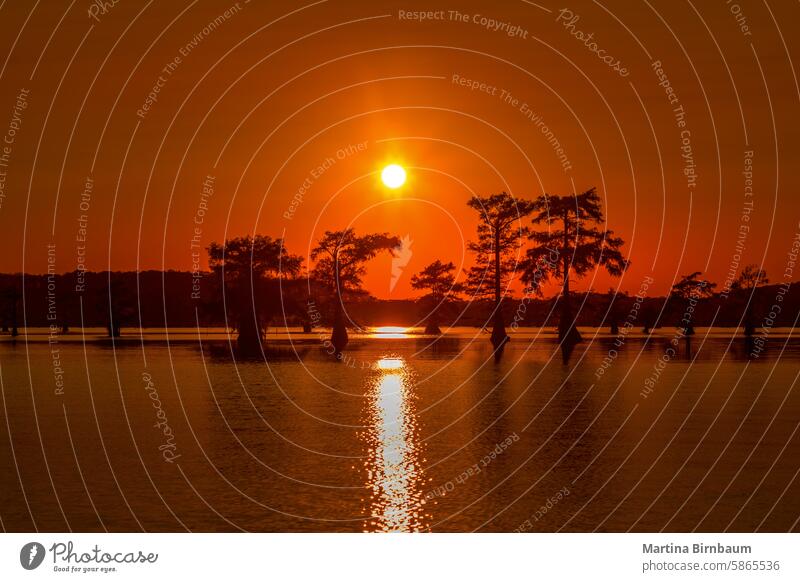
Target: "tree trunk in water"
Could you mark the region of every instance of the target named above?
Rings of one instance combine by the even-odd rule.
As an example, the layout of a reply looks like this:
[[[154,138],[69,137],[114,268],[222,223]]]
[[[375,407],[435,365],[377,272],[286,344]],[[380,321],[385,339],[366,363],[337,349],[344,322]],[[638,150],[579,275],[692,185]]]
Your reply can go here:
[[[116,308],[111,314],[110,323],[113,325],[112,330],[113,337],[121,337],[121,320],[119,312]]]
[[[755,335],[756,329],[755,325],[753,321],[752,312],[750,305],[746,309],[744,327],[744,333],[746,337],[751,337]]]
[[[570,258],[568,255],[568,243],[569,239],[568,226],[568,215],[566,209],[563,216],[564,240],[562,251],[563,269],[563,283],[562,300],[558,331],[559,341],[565,344],[573,345],[581,341],[582,338],[575,326],[575,322],[571,306],[570,285],[569,275],[570,267]]]
[[[262,335],[261,324],[253,291],[244,288],[240,282],[234,289],[234,296],[238,297],[241,311],[238,318],[238,326],[237,347],[239,354],[247,357],[252,356],[260,356],[262,353]],[[251,280],[250,285],[255,288],[253,281]]]
[[[491,337],[491,342],[495,349],[499,349],[506,343],[511,340],[510,339],[506,332],[502,315],[499,311],[499,305],[497,306],[498,311],[495,313]]]
[[[109,305],[108,319],[107,324],[107,330],[109,337],[115,338],[121,336],[121,324],[117,307],[112,301]]]
[[[440,335],[442,334],[441,330],[438,325],[438,318],[435,312],[430,315],[427,321],[425,329],[425,334],[432,335]]]
[[[494,250],[495,252],[495,302],[492,333],[491,334],[491,342],[496,350],[500,350],[510,339],[506,332],[504,321],[501,309],[502,300],[501,293],[501,268],[500,245],[500,236],[499,225],[496,225],[494,230],[495,238]]]
[[[571,302],[568,285],[562,297],[562,305],[558,331],[559,341],[574,344],[583,340],[575,325],[575,318],[571,306]]]
[[[121,333],[121,327],[119,323],[117,317],[111,316],[108,323],[107,328],[108,333],[109,337],[120,337]]]
[[[442,335],[441,330],[437,324],[432,322],[428,322],[425,329],[425,334],[432,335]]]
[[[618,324],[616,320],[612,320],[610,327],[610,333],[614,335],[618,335],[619,333],[619,328]]]
[[[261,351],[261,344],[262,336],[259,323],[257,324],[254,312],[245,310],[239,317],[238,328],[237,347],[240,354],[247,355],[258,355]]]
[[[688,337],[696,334],[695,329],[690,315],[688,318],[688,320],[686,325],[683,329],[684,335]]]
[[[338,246],[333,256],[335,295],[335,307],[332,333],[330,341],[334,349],[334,354],[338,357],[346,347],[349,340],[344,318],[344,314],[341,282],[340,275],[339,251]]]
[[[15,291],[13,296],[12,303],[12,322],[11,336],[16,338],[19,334],[17,322],[17,296]]]
[[[344,319],[344,315],[341,297],[337,296],[332,333],[330,341],[334,349],[334,353],[338,356],[344,350],[348,343],[349,339]]]

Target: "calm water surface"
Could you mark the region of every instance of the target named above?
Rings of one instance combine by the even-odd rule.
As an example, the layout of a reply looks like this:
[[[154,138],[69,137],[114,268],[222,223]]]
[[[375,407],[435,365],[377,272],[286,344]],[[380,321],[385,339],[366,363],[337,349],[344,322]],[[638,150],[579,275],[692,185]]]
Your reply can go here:
[[[648,341],[634,335],[615,348],[612,337],[589,330],[566,364],[552,334],[529,329],[516,334],[498,363],[485,334],[459,329],[439,341],[394,330],[355,336],[341,362],[329,357],[316,335],[273,334],[266,360],[233,358],[224,333],[170,333],[169,344],[159,331],[149,331],[144,343],[136,333],[113,345],[72,333],[54,346],[37,340],[0,343],[3,418],[0,424],[0,519],[5,530],[214,531],[638,531],[797,530],[800,513],[800,399],[796,389],[800,344],[787,333],[774,333],[759,358],[748,359],[743,339],[721,330],[699,330],[688,352],[684,343],[667,357],[672,330],[661,330]]]

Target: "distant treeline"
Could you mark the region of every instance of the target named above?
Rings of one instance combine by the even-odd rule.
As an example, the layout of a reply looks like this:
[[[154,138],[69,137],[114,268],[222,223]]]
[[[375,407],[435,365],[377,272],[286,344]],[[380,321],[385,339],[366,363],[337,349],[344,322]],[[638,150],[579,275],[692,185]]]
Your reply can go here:
[[[76,274],[42,275],[0,274],[0,309],[4,328],[12,327],[15,318],[19,327],[108,327],[112,318],[116,327],[192,327],[196,325],[237,327],[237,321],[233,314],[241,309],[228,293],[224,302],[220,273],[212,272],[197,273],[170,270],[134,272],[83,272],[81,285]],[[638,297],[622,293],[572,293],[578,326],[623,326],[627,323],[636,328],[678,326],[686,308],[685,304],[665,297]],[[303,326],[308,320],[309,311],[322,313],[322,319],[314,324],[331,326],[327,299],[310,294],[306,279],[284,281],[263,292],[270,307],[265,317],[267,326]],[[348,301],[347,322],[353,326],[423,324],[430,307],[423,300],[380,300],[365,294]],[[750,306],[756,325],[774,327],[793,326],[800,310],[800,282],[787,285],[768,285],[755,289]],[[746,312],[747,295],[716,293],[697,301],[693,315],[694,326],[738,326]],[[558,298],[531,297],[504,297],[501,307],[506,320],[520,326],[557,326],[559,313]],[[437,313],[441,323],[447,325],[488,326],[494,302],[486,298],[473,300],[453,299]]]

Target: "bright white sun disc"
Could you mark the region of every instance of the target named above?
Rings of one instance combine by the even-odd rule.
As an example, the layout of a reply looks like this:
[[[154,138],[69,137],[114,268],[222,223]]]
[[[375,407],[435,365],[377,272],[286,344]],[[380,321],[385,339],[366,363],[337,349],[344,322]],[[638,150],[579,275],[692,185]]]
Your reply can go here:
[[[406,172],[400,165],[392,164],[387,166],[382,170],[381,179],[386,186],[393,189],[397,188],[403,185],[406,179]]]

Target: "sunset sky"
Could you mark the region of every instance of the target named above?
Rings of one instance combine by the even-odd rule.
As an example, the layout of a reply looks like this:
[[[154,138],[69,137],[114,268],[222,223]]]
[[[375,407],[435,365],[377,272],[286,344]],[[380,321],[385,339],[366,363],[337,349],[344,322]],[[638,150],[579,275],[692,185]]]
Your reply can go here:
[[[194,228],[201,244],[254,233],[285,237],[290,251],[304,255],[325,230],[387,231],[412,240],[412,257],[391,294],[389,256],[370,262],[366,286],[378,298],[410,297],[409,276],[437,258],[467,268],[472,260],[464,245],[475,235],[476,214],[465,204],[471,195],[506,191],[523,198],[583,191],[595,185],[604,203],[608,227],[626,240],[624,251],[633,262],[620,287],[635,293],[645,275],[654,276],[653,292],[665,293],[678,275],[698,270],[722,284],[744,233],[742,263],[763,264],[773,281],[780,283],[800,216],[798,173],[798,86],[789,62],[800,58],[797,38],[779,36],[775,23],[796,20],[798,8],[777,3],[752,11],[741,1],[739,21],[729,2],[571,3],[567,6],[547,2],[464,2],[436,5],[429,2],[258,2],[120,2],[105,10],[83,0],[77,2],[13,3],[0,8],[0,45],[7,60],[1,65],[0,132],[6,136],[5,162],[0,163],[0,271],[45,272],[49,244],[56,244],[56,272],[75,270],[84,244],[87,269],[96,270],[191,269]],[[379,173],[390,162],[405,166],[409,181],[395,191],[382,186]],[[575,285],[602,291],[618,282],[599,272]],[[752,151],[752,197],[745,194],[746,151]],[[408,15],[418,10],[435,11],[423,22]],[[609,67],[596,51],[620,63]],[[559,159],[552,139],[564,150]]]

